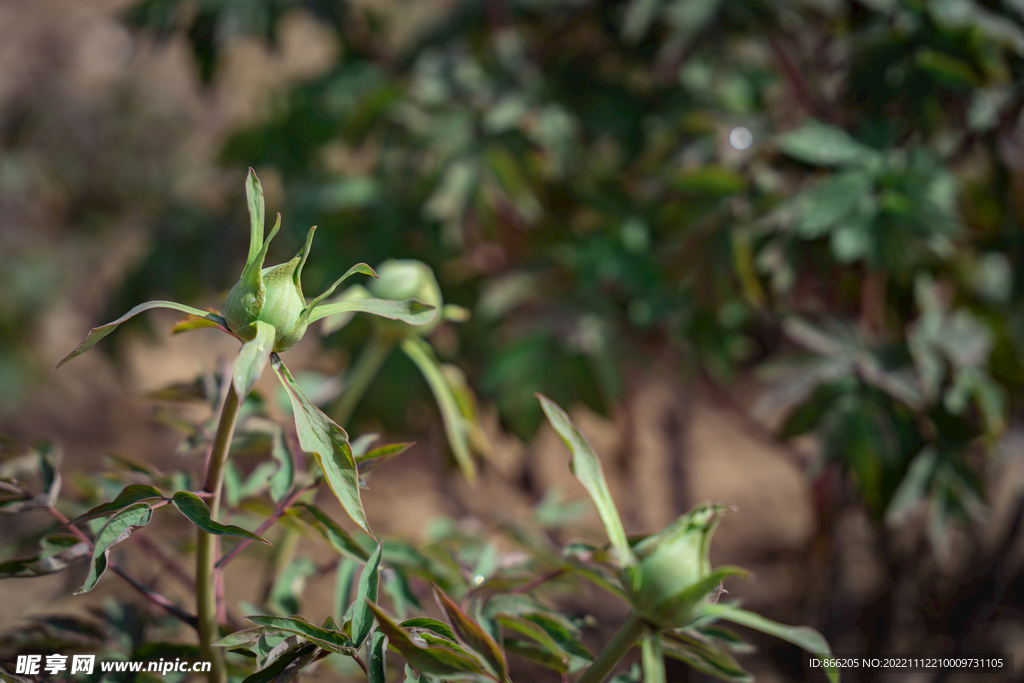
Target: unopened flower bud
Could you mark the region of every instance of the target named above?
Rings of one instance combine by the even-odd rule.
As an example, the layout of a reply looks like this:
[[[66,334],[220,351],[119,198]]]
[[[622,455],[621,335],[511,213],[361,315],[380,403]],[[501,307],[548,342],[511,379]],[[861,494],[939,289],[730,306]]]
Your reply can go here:
[[[382,299],[401,300],[414,299],[441,310],[443,306],[443,300],[440,288],[431,268],[422,262],[415,260],[398,260],[390,259],[381,264],[377,271],[379,278],[369,283],[369,288],[373,295]],[[375,321],[381,328],[392,335],[402,337],[412,334],[426,336],[440,324],[442,317],[438,316],[431,323],[415,326],[398,321],[379,319]]]
[[[662,531],[643,540],[633,548],[638,561],[624,571],[623,582],[633,606],[644,620],[665,628],[679,628],[691,623],[716,596],[722,579],[729,574],[746,574],[744,570],[734,567],[722,567],[712,571],[708,554],[711,537],[721,517],[729,507],[715,504],[703,504],[678,519]]]

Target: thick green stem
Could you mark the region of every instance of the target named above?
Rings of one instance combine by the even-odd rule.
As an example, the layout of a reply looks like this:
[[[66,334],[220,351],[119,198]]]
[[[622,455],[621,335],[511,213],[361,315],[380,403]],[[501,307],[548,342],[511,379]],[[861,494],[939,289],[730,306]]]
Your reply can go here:
[[[346,374],[341,395],[333,402],[328,411],[329,416],[339,425],[344,427],[361,398],[383,364],[395,343],[376,331],[371,337],[362,351],[354,367]]]
[[[227,680],[222,650],[212,645],[220,639],[217,612],[214,565],[218,554],[217,537],[198,529],[197,552],[196,586],[201,658],[212,663],[208,677],[209,683],[223,683]],[[207,467],[207,475],[204,490],[213,495],[209,500],[211,519],[216,520],[219,512],[225,467],[239,411],[240,402],[232,383],[225,400]]]
[[[601,683],[618,663],[629,651],[641,636],[644,630],[644,624],[634,611],[632,611],[618,631],[602,650],[596,659],[577,681],[577,683]]]

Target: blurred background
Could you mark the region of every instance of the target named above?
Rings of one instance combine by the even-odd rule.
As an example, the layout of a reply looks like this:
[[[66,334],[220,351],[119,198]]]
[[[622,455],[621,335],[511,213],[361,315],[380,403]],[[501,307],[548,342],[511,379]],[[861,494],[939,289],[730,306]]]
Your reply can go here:
[[[320,226],[305,273],[305,292],[319,292],[355,262],[414,257],[433,267],[446,301],[471,310],[470,321],[440,325],[429,338],[441,359],[460,368],[477,397],[491,452],[480,461],[481,481],[470,487],[453,466],[429,387],[406,358],[392,355],[350,421],[354,433],[375,431],[418,444],[381,471],[364,497],[374,528],[420,542],[446,523],[483,525],[584,496],[533,394],[541,391],[567,408],[601,455],[629,533],[653,532],[704,499],[734,504],[713,545],[713,560],[750,567],[758,580],[728,589],[771,619],[818,627],[838,653],[1014,653],[1024,668],[1024,439],[1024,2],[1017,0],[78,0],[0,1],[0,434],[23,443],[49,438],[64,448],[65,491],[73,491],[113,453],[162,467],[200,470],[203,458],[180,447],[189,434],[150,394],[231,362],[236,346],[209,331],[170,337],[174,315],[148,314],[56,374],[49,371],[89,330],[148,299],[220,308],[244,264],[248,240],[243,178],[251,165],[264,183],[268,213],[284,216],[267,263],[283,262],[298,250],[310,225]],[[79,611],[131,590],[110,578],[90,597],[70,597],[76,581],[56,575],[1,583],[4,631],[49,611]],[[310,334],[285,357],[327,404],[370,332],[359,318],[324,339]],[[744,663],[763,681],[825,680],[792,648],[763,637]],[[988,676],[859,672],[850,680],[1021,680]],[[601,644],[627,608],[607,600],[587,608],[608,626],[590,630],[590,643]],[[232,592],[258,594],[263,579],[241,561]],[[23,527],[5,521],[3,558],[18,555]],[[306,610],[315,620],[319,576],[309,571]],[[671,680],[705,680],[680,668]],[[259,385],[270,404],[273,382]]]

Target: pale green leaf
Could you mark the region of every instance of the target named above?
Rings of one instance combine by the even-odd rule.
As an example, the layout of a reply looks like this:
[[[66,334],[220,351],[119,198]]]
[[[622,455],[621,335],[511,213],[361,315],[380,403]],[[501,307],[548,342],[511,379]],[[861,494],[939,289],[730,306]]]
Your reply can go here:
[[[573,425],[568,416],[558,405],[542,395],[536,394],[551,424],[569,448],[572,454],[570,469],[590,495],[599,513],[613,547],[624,565],[632,564],[635,559],[626,537],[625,531],[606,482],[601,464],[585,436]]]
[[[413,325],[422,325],[433,321],[438,313],[436,308],[413,299],[398,301],[368,298],[345,301],[338,301],[328,304],[319,305],[309,316],[310,323],[329,316],[350,312],[363,312],[394,320],[398,320]]]
[[[235,362],[233,373],[233,383],[239,402],[243,402],[262,374],[274,346],[276,331],[272,325],[261,321],[253,323],[256,329],[255,336],[243,345]]]
[[[358,473],[345,430],[330,419],[312,403],[301,391],[297,383],[277,354],[272,354],[272,365],[288,394],[301,448],[314,456],[324,473],[327,483],[351,518],[368,534],[372,536],[360,498]]]
[[[476,474],[475,468],[469,449],[467,424],[454,393],[432,351],[428,343],[419,337],[408,337],[401,342],[401,348],[419,369],[431,389],[442,415],[447,438],[457,462],[467,480],[474,482]]]
[[[97,343],[111,333],[121,324],[138,314],[154,308],[167,308],[187,313],[194,316],[212,321],[219,327],[224,327],[224,321],[220,316],[178,303],[166,301],[151,301],[136,306],[123,316],[112,322],[92,329],[81,343],[77,346],[75,350],[58,363],[54,371],[69,361],[91,349]]]

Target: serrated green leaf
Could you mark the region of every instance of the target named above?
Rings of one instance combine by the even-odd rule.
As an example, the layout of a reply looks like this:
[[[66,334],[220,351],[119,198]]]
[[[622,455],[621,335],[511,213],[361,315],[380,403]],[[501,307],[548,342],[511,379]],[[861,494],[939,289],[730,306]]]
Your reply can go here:
[[[540,394],[536,394],[549,421],[570,450],[572,454],[570,469],[586,489],[598,510],[600,516],[613,547],[618,554],[619,561],[626,565],[632,564],[635,559],[625,535],[625,531],[606,482],[601,464],[584,435],[573,425],[568,416],[557,404]]]
[[[124,488],[113,501],[99,505],[72,520],[68,525],[73,525],[93,519],[111,514],[140,501],[154,499],[164,499],[163,494],[153,486],[141,484],[132,484]]]
[[[798,646],[811,654],[825,658],[831,657],[831,650],[829,644],[819,632],[809,627],[793,627],[777,623],[752,612],[728,604],[716,603],[705,607],[704,614],[766,633]],[[839,670],[833,666],[825,669],[831,683],[839,683]]]
[[[272,545],[270,541],[254,533],[233,525],[224,525],[212,520],[210,509],[203,500],[196,495],[186,491],[178,491],[172,496],[172,501],[176,508],[190,521],[203,531],[211,535],[241,537],[258,541],[267,545]]]
[[[128,538],[135,529],[149,523],[152,516],[152,507],[146,503],[136,503],[114,514],[102,528],[96,536],[89,573],[83,585],[75,594],[81,594],[92,590],[108,566],[108,556],[112,546]]]
[[[105,337],[115,331],[118,326],[138,314],[154,308],[167,308],[185,312],[200,318],[205,318],[215,322],[220,327],[223,319],[195,308],[169,301],[151,301],[136,306],[123,316],[112,322],[92,329],[75,350],[58,363],[54,370],[58,369],[66,363],[89,350]]]
[[[249,621],[268,628],[301,636],[319,647],[349,656],[359,653],[357,646],[341,631],[322,628],[298,617],[290,617],[263,615],[254,615],[245,617]]]
[[[352,615],[352,637],[357,647],[361,645],[369,633],[374,621],[373,614],[366,605],[377,600],[380,576],[379,572],[381,563],[383,544],[379,544],[364,566],[357,587],[357,592]]]
[[[360,498],[358,473],[345,430],[330,419],[312,403],[301,391],[297,383],[277,354],[272,354],[272,365],[287,392],[292,406],[294,419],[301,448],[314,456],[325,476],[327,483],[349,516],[372,538]]]

